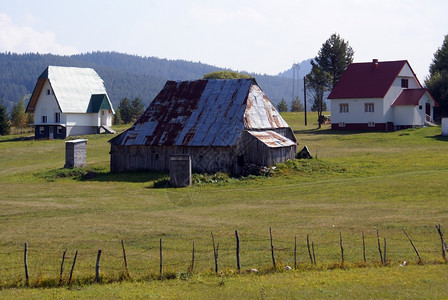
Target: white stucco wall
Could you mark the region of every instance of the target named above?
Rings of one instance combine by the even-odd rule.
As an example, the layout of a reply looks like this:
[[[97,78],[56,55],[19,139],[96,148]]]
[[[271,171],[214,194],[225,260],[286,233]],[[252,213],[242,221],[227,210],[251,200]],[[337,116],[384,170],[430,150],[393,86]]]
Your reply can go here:
[[[332,123],[338,123],[342,122],[347,123],[366,123],[370,122],[379,123],[384,123],[382,115],[383,113],[383,104],[382,99],[375,98],[377,99],[331,99],[331,119]],[[365,103],[374,103],[374,112],[365,112]],[[349,104],[349,113],[340,113],[340,104]]]
[[[76,126],[93,126],[97,127],[98,125],[98,114],[96,113],[67,113],[66,116],[66,125],[71,127]]]

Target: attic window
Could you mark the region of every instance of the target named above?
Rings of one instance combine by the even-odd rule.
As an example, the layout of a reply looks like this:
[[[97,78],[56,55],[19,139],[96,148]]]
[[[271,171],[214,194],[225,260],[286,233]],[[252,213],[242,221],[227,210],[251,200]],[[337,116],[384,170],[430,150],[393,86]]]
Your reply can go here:
[[[59,112],[55,112],[55,123],[59,123],[60,121],[60,113]]]
[[[401,87],[404,88],[408,88],[408,79],[401,79]]]
[[[47,89],[47,95],[50,95],[51,94],[51,90],[49,89]]]
[[[47,123],[47,116],[42,116],[42,123]]]

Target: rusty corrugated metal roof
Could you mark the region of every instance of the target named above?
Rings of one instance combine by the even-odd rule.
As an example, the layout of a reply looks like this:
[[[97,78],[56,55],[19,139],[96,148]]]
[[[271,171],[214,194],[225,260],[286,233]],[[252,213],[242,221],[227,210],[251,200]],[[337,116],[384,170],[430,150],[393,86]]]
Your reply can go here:
[[[271,148],[285,147],[292,146],[296,145],[296,143],[280,134],[270,130],[266,131],[248,131],[250,134],[266,145]]]
[[[285,128],[289,126],[276,110],[254,79],[237,79],[233,80],[205,80],[176,82],[168,81],[143,114],[134,124],[134,125],[120,136],[111,140],[111,143],[125,145],[191,146],[228,146],[235,145],[243,130],[247,129],[257,130],[264,129]]]

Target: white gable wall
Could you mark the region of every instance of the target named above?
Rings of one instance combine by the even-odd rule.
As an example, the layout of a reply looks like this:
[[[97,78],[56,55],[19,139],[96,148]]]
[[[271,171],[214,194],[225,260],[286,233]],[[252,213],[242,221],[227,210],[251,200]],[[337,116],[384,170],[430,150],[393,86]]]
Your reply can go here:
[[[386,95],[384,99],[384,118],[385,122],[395,122],[395,116],[393,108],[391,107],[394,101],[396,100],[403,90],[402,85],[402,79],[408,79],[408,88],[414,89],[417,88],[421,88],[421,86],[415,77],[411,69],[407,63],[401,71],[398,76],[394,81]]]
[[[55,112],[61,112],[58,105],[55,97],[48,80],[45,83],[36,105],[34,115],[34,124],[42,124],[42,116],[47,116],[47,123],[55,123]],[[50,95],[46,95],[48,90],[50,90]],[[61,123],[63,121],[61,115]]]

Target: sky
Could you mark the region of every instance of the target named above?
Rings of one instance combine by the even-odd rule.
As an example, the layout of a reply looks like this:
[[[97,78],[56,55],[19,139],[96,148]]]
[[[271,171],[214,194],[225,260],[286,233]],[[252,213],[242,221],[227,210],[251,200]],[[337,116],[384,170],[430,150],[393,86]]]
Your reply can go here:
[[[425,78],[435,53],[442,45],[444,37],[448,32],[448,0],[235,0],[77,0],[0,0],[0,52],[28,53],[33,52],[66,55],[97,51],[114,51],[123,53],[171,59],[182,59],[240,71],[274,75],[289,69],[293,63],[315,57],[324,42],[335,32],[354,48],[354,62],[367,62],[375,58],[381,61],[392,60],[407,60],[422,83]]]

